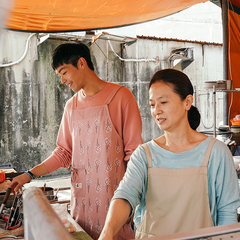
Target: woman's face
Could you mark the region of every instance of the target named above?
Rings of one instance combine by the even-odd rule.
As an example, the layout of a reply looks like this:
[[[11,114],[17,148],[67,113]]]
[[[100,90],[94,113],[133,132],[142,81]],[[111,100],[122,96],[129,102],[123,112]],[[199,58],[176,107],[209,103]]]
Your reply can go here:
[[[188,95],[185,100],[182,101],[178,94],[176,94],[171,86],[165,83],[160,81],[153,84],[149,90],[149,102],[151,110],[152,115],[156,121],[160,129],[164,130],[169,132],[180,127],[182,128],[184,124],[188,125],[188,120],[187,115],[192,103],[192,95]]]

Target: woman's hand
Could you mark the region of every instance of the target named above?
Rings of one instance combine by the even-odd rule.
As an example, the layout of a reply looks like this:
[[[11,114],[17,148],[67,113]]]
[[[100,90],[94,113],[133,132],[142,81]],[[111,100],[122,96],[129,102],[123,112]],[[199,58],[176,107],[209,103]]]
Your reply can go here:
[[[99,240],[113,240],[113,237],[117,234],[120,229],[124,224],[127,220],[130,214],[131,210],[131,208],[129,204],[126,200],[122,199],[115,199],[111,201],[109,209],[107,215],[104,227],[100,235]]]

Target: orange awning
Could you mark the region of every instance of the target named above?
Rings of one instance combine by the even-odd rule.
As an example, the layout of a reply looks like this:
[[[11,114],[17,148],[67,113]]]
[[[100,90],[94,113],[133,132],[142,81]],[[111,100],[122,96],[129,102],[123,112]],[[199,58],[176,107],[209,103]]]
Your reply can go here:
[[[133,24],[160,18],[182,10],[198,3],[205,2],[204,0],[146,0],[77,0],[15,0],[14,6],[7,21],[7,29],[35,32],[53,32],[72,31],[96,29],[102,29]]]
[[[240,1],[238,0],[231,0],[230,4],[229,5],[229,35],[229,69],[228,73],[229,79],[232,79],[233,85],[233,89],[238,88],[240,88],[240,73],[239,69],[240,57]],[[238,92],[232,93],[234,94],[229,95],[229,104],[231,104],[231,97],[233,97],[232,101],[232,105],[229,118],[231,119],[233,118],[238,114],[240,114],[240,93]]]

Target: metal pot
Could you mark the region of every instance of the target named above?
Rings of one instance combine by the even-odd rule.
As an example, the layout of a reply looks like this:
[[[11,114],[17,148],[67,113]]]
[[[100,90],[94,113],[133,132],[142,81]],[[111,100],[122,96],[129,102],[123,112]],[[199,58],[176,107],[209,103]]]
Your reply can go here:
[[[44,195],[49,196],[55,195],[54,194],[54,189],[51,187],[38,187],[43,191]]]
[[[50,187],[45,187],[45,186],[43,187],[39,187],[39,189],[41,189],[46,197],[47,197],[48,200],[51,201],[58,198],[57,197],[57,196],[54,195],[54,188]]]

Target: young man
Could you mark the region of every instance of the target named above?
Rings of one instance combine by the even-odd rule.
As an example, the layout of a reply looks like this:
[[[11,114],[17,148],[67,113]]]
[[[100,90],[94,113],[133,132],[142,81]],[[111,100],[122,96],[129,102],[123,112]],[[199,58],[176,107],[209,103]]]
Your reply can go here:
[[[88,47],[81,43],[75,44],[66,43],[61,45],[56,48],[52,55],[52,67],[61,78],[62,84],[66,84],[76,93],[66,104],[57,139],[57,147],[49,158],[29,171],[13,179],[11,187],[16,191],[21,188],[23,184],[30,181],[32,176],[38,177],[52,172],[61,167],[67,168],[71,165],[71,213],[73,217],[93,239],[97,240],[104,225],[105,219],[111,199],[117,187],[125,172],[127,162],[130,158],[130,156],[137,146],[142,143],[141,133],[142,129],[141,116],[135,98],[127,88],[120,85],[103,81],[95,74]],[[119,233],[116,239],[130,239],[134,238],[133,232],[131,228],[131,224],[126,224]]]

